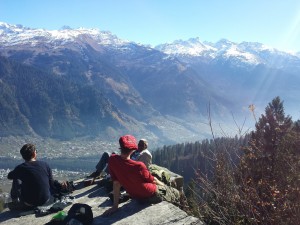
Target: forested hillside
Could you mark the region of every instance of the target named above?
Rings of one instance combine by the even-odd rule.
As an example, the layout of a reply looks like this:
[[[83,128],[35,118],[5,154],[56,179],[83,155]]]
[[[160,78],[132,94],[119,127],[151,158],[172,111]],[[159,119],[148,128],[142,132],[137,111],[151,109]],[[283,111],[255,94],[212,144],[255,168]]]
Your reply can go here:
[[[166,146],[153,152],[153,163],[169,168],[173,171],[179,174],[184,176],[186,184],[190,179],[195,178],[196,171],[200,171],[206,175],[211,178],[213,177],[213,169],[215,168],[217,155],[225,152],[227,156],[231,158],[232,162],[238,163],[238,156],[242,154],[242,146],[245,146],[247,144],[248,136],[244,137],[226,138],[218,138],[209,140],[207,139],[193,143],[185,143],[173,145]]]

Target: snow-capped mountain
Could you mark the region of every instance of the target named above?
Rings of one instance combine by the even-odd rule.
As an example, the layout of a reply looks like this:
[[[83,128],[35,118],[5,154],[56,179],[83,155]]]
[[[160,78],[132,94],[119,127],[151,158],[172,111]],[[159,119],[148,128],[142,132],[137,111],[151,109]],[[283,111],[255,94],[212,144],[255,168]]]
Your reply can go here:
[[[9,46],[24,45],[28,44],[34,47],[35,46],[42,41],[44,44],[51,43],[55,43],[58,45],[55,47],[63,46],[68,43],[71,43],[75,41],[86,41],[90,38],[97,43],[103,45],[110,45],[119,46],[130,43],[128,41],[120,39],[116,36],[109,32],[102,32],[97,29],[87,29],[85,28],[71,29],[68,27],[64,27],[59,30],[55,30],[35,29],[24,27],[21,25],[11,25],[6,23],[0,22],[0,41],[1,45],[5,46]]]
[[[256,66],[262,64],[268,65],[279,68],[291,66],[291,62],[299,64],[300,58],[299,53],[291,53],[278,50],[260,43],[248,42],[237,43],[222,39],[216,43],[206,42],[201,42],[199,38],[192,38],[187,41],[179,40],[166,44],[160,44],[154,48],[168,55],[175,56],[184,61],[188,59],[202,58],[203,61],[212,62],[223,60],[231,61],[236,66]],[[72,47],[82,48],[81,44],[89,43],[92,47],[97,48],[106,46],[127,52],[133,50],[137,46],[148,48],[150,47],[125,40],[120,39],[108,31],[101,31],[98,29],[90,29],[84,28],[72,29],[66,26],[59,30],[32,29],[21,25],[11,25],[0,21],[0,45],[3,47],[16,47],[26,45],[38,48],[40,47],[63,48],[67,45],[78,43]]]
[[[167,54],[173,55],[200,56],[207,56],[213,58],[215,53],[217,50],[216,48],[206,44],[202,43],[199,39],[200,38],[192,38],[194,39],[190,39],[187,41],[177,40],[172,43],[168,44],[162,44],[155,47],[157,49]]]
[[[27,66],[33,67],[36,75],[41,70],[40,80],[47,74],[59,83],[66,82],[65,86],[66,90],[60,90],[55,94],[56,86],[52,85],[49,93],[45,83],[45,90],[35,89],[40,97],[36,99],[37,103],[26,98],[22,106],[18,106],[18,100],[13,97],[16,107],[7,111],[19,110],[16,114],[25,121],[29,121],[28,127],[40,135],[53,136],[57,134],[53,129],[62,131],[59,136],[63,138],[64,133],[68,133],[69,137],[73,137],[81,133],[75,129],[79,123],[83,131],[100,131],[114,135],[115,131],[123,129],[127,132],[148,132],[148,135],[158,139],[177,140],[183,137],[178,130],[192,137],[196,137],[195,132],[199,134],[197,130],[205,130],[193,127],[199,122],[186,122],[192,118],[205,118],[206,108],[206,102],[210,101],[214,108],[213,115],[222,116],[230,104],[229,100],[223,100],[197,73],[178,60],[150,47],[119,39],[110,33],[91,29],[71,29],[65,26],[62,30],[53,31],[25,28],[21,26],[1,23],[0,48],[0,54],[9,60],[3,64],[10,70],[10,60],[22,64],[26,64],[21,73],[26,70]],[[48,113],[38,112],[39,117],[43,122],[36,121],[37,118],[23,112],[24,107],[33,109],[37,105],[43,105],[42,100],[47,100],[49,108],[45,107],[38,108]],[[11,79],[4,73],[0,79],[12,90],[17,90],[16,85],[12,83],[7,84]],[[114,111],[109,111],[110,107],[102,106],[106,111],[99,108],[102,103],[107,105],[111,104]],[[78,101],[63,96],[70,96],[72,90]],[[120,123],[116,125],[108,121],[108,117]],[[39,83],[38,76],[29,84]],[[102,96],[109,101],[100,101]],[[74,89],[73,82],[80,87]],[[97,120],[90,121],[97,115]],[[63,123],[64,118],[68,118],[67,122]],[[55,112],[58,106],[60,113]],[[94,90],[96,96],[91,96]],[[100,104],[88,103],[93,101]],[[34,123],[35,127],[29,127]],[[14,82],[20,80],[15,78]],[[22,73],[17,75],[22,77]],[[87,93],[86,89],[91,91]]]
[[[207,42],[201,42],[199,38],[193,38],[186,41],[175,41],[169,44],[164,44],[156,46],[155,48],[167,54],[175,56],[187,62],[192,58],[198,58],[202,58],[204,60],[212,62],[220,60],[230,60],[237,66],[255,66],[263,64],[273,67],[281,68],[286,66],[292,61],[298,64],[300,60],[299,54],[294,53],[290,53],[278,50],[260,43],[248,42],[236,43],[225,39],[221,39],[221,40],[215,43]]]
[[[202,42],[197,38],[160,45],[154,48],[121,39],[109,32],[104,32],[97,29],[72,29],[67,27],[57,30],[34,29],[0,22],[0,54],[3,58],[3,68],[0,68],[0,89],[7,98],[0,99],[0,107],[7,107],[6,114],[2,116],[0,109],[0,124],[4,124],[0,130],[0,134],[8,131],[5,127],[13,127],[14,120],[1,120],[14,112],[17,118],[21,118],[28,129],[41,135],[53,137],[57,134],[57,130],[61,131],[60,136],[64,138],[65,132],[72,138],[85,133],[103,132],[113,136],[117,130],[143,132],[157,139],[177,140],[188,135],[195,137],[202,135],[207,116],[207,104],[211,106],[211,113],[216,122],[226,120],[233,113],[237,116],[243,116],[248,105],[253,104],[263,107],[276,96],[280,96],[289,102],[289,106],[293,107],[299,103],[300,60],[298,55],[277,50],[259,43],[236,43],[223,39],[215,43]],[[29,76],[34,73],[26,90],[35,90],[36,93],[30,93],[30,101],[22,95],[14,92],[23,85],[17,82],[24,80],[24,75]],[[31,114],[27,109],[39,107],[38,117]],[[47,84],[42,80],[46,78],[53,84],[48,91]],[[35,83],[42,83],[46,90],[41,90]],[[17,73],[20,79],[10,79]],[[6,99],[11,99],[15,104],[10,104]],[[17,129],[11,129],[12,136]],[[15,73],[11,68],[16,65]],[[65,91],[60,83],[64,83]],[[19,103],[21,96],[24,101]],[[37,92],[39,98],[34,97]],[[202,127],[195,126],[200,123]]]
[[[157,46],[156,45],[156,49],[164,52],[164,53],[176,56],[180,58],[188,58],[199,57],[212,60],[216,59],[221,57],[225,59],[235,58],[242,62],[250,64],[255,65],[262,63],[256,55],[249,52],[245,49],[240,48],[238,44],[229,41],[224,39],[221,40],[216,43],[212,43],[206,42],[202,43],[199,38],[194,38],[187,41],[176,41],[170,44],[165,44]]]

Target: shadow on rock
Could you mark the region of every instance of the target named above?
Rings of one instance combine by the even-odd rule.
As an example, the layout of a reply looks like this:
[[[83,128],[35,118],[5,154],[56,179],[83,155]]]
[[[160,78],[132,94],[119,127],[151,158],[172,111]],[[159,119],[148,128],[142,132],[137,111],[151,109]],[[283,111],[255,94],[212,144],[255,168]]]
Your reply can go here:
[[[129,201],[120,207],[119,208],[115,213],[109,216],[104,216],[100,215],[100,216],[94,218],[94,223],[97,224],[102,224],[109,225],[121,220],[127,217],[129,217],[150,206],[150,204],[146,203],[141,203],[135,200],[130,200],[132,201]],[[108,198],[108,200],[104,202],[100,205],[98,206],[104,207],[109,205],[106,204],[110,203],[109,206],[113,206],[112,205],[112,203]]]
[[[20,212],[22,211],[7,211],[0,213],[0,223],[8,220],[14,218],[20,217]]]
[[[73,196],[76,198],[79,198],[85,196],[89,197],[90,198],[98,197],[107,195],[106,190],[105,192],[104,188],[100,187],[96,185],[96,186],[81,193]]]

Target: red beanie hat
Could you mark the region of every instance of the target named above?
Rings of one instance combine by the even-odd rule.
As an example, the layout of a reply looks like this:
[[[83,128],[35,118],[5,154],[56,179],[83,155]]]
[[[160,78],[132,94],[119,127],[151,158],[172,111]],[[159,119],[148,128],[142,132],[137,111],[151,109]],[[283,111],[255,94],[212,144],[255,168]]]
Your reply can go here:
[[[132,150],[137,150],[138,148],[137,146],[135,137],[131,135],[126,135],[121,137],[120,136],[119,143],[121,148],[124,148]]]

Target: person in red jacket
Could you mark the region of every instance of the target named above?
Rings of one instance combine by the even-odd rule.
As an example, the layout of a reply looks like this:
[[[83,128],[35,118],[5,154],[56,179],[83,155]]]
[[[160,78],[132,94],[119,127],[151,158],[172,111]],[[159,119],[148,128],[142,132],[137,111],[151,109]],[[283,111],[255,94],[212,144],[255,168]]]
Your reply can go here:
[[[115,212],[118,208],[119,203],[120,191],[121,185],[131,197],[143,201],[147,201],[151,203],[157,203],[165,200],[178,205],[179,201],[180,195],[178,190],[174,188],[167,186],[156,178],[151,175],[151,174],[143,162],[135,161],[130,159],[130,155],[136,150],[137,150],[137,146],[135,137],[131,135],[127,135],[120,137],[119,141],[121,153],[120,155],[115,154],[110,157],[108,165],[109,167],[109,172],[113,181],[113,193],[114,197],[113,206],[104,212],[104,215],[108,215]]]

